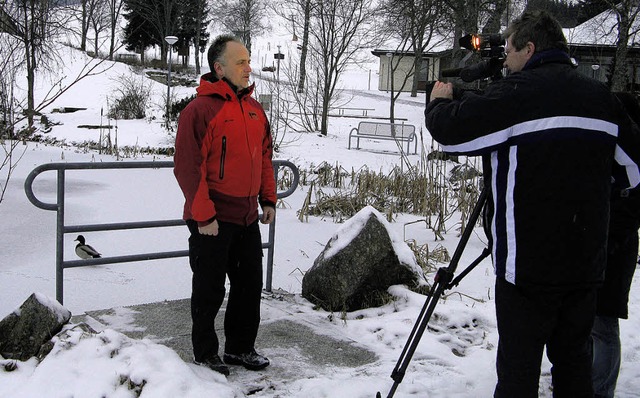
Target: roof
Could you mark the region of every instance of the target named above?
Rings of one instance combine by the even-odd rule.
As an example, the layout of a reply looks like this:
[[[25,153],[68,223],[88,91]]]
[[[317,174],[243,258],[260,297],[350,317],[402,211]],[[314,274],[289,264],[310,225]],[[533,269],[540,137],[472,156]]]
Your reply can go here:
[[[575,45],[596,45],[615,46],[618,40],[617,19],[614,9],[608,9],[579,25],[573,28],[563,29],[566,38],[570,46]],[[629,32],[636,32],[630,35],[628,42],[629,46],[640,46],[640,33],[637,32],[640,30],[640,16],[637,16]]]
[[[401,50],[379,49],[375,49],[370,52],[374,55],[380,57],[386,56],[388,54],[404,56],[415,56],[415,51],[411,50],[405,51]],[[452,50],[450,49],[446,50],[432,51],[425,51],[421,54],[423,58],[427,58],[435,56],[442,56],[448,52]]]

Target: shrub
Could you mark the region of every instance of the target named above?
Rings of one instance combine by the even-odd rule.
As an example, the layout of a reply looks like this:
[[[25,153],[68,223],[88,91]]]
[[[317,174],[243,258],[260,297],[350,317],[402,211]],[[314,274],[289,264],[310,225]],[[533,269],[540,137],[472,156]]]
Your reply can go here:
[[[144,77],[132,75],[121,75],[116,80],[117,84],[113,92],[113,102],[109,109],[109,117],[116,119],[145,119],[147,106],[150,100],[151,88],[151,84],[145,84]]]
[[[196,93],[192,95],[184,98],[174,102],[171,104],[170,113],[170,120],[174,121],[177,120],[180,113],[188,104],[190,102],[196,97]]]

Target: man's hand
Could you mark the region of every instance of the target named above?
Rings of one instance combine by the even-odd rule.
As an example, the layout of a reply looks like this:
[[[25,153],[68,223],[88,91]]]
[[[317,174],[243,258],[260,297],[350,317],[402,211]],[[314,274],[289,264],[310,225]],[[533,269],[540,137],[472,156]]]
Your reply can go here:
[[[434,86],[431,92],[430,99],[431,101],[437,98],[453,99],[453,85],[450,83],[445,83],[437,81]]]
[[[217,220],[214,220],[213,222],[207,225],[202,227],[198,227],[198,230],[200,234],[205,235],[217,236],[218,234],[218,230],[219,226]]]
[[[269,224],[274,221],[275,217],[275,208],[269,206],[265,206],[264,208],[263,206],[263,214],[261,219],[261,223],[265,224]]]

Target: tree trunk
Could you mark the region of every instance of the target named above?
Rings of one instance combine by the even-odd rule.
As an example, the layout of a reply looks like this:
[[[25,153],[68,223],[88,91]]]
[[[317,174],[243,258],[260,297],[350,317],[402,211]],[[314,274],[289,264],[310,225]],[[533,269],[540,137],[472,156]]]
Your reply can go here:
[[[303,93],[305,84],[306,76],[306,61],[308,48],[309,32],[310,18],[311,4],[310,0],[307,0],[305,4],[304,17],[304,23],[302,45],[300,61],[300,71],[297,92],[299,93]]]
[[[201,69],[199,51],[199,45],[195,44],[195,55],[194,53],[195,60],[195,70],[197,76],[201,75]],[[199,44],[199,34],[197,34],[196,40]]]
[[[99,41],[97,32],[97,28],[96,31],[96,35],[94,39],[94,58],[99,58],[99,53],[98,55],[99,49]]]
[[[628,45],[630,24],[628,11],[624,6],[618,11],[616,11],[618,15],[618,38],[610,84],[612,91],[626,91],[626,86],[628,79],[627,63]]]
[[[87,36],[89,25],[87,13],[87,0],[82,0],[81,5],[81,36],[80,51],[86,51]]]
[[[29,130],[32,130],[34,123],[34,115],[35,101],[34,97],[35,77],[36,60],[35,53],[35,26],[36,22],[34,21],[35,13],[35,0],[29,0],[28,4],[24,2],[24,11],[23,15],[25,28],[23,41],[25,46],[26,69],[27,77],[27,121]]]
[[[323,136],[328,136],[328,117],[330,98],[330,79],[327,78],[323,83],[322,111],[321,120],[321,127],[320,131]],[[329,76],[328,72],[324,76]]]
[[[507,0],[497,0],[493,2],[494,8],[493,13],[490,13],[489,18],[482,30],[482,33],[489,34],[494,34],[499,33],[501,25],[502,16],[505,12],[507,10],[508,2]]]
[[[196,74],[199,75],[201,74],[200,57],[199,58],[200,42],[202,29],[201,29],[203,17],[203,10],[204,6],[203,1],[198,1],[198,8],[196,16],[195,26],[195,30],[194,45],[195,50],[194,54],[195,58],[195,62]]]
[[[422,48],[418,46],[414,46],[416,49],[414,59],[414,73],[412,81],[411,97],[417,97],[418,86],[420,75],[422,68]]]
[[[120,13],[124,0],[109,0],[110,14],[110,36],[109,59],[113,60],[115,49],[116,33],[116,29]]]

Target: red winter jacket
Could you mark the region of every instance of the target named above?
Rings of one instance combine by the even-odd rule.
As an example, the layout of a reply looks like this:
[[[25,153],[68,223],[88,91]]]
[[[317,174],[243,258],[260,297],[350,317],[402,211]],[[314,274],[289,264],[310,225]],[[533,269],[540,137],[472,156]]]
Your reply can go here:
[[[202,76],[196,98],[188,104],[180,114],[176,139],[174,161],[174,174],[185,197],[183,218],[196,220],[203,226],[215,219],[247,226],[257,220],[258,214],[258,200],[261,205],[274,207],[277,199],[272,161],[272,143],[269,123],[261,105],[251,95],[254,85],[238,93],[224,80],[210,81],[215,79],[211,73]]]

